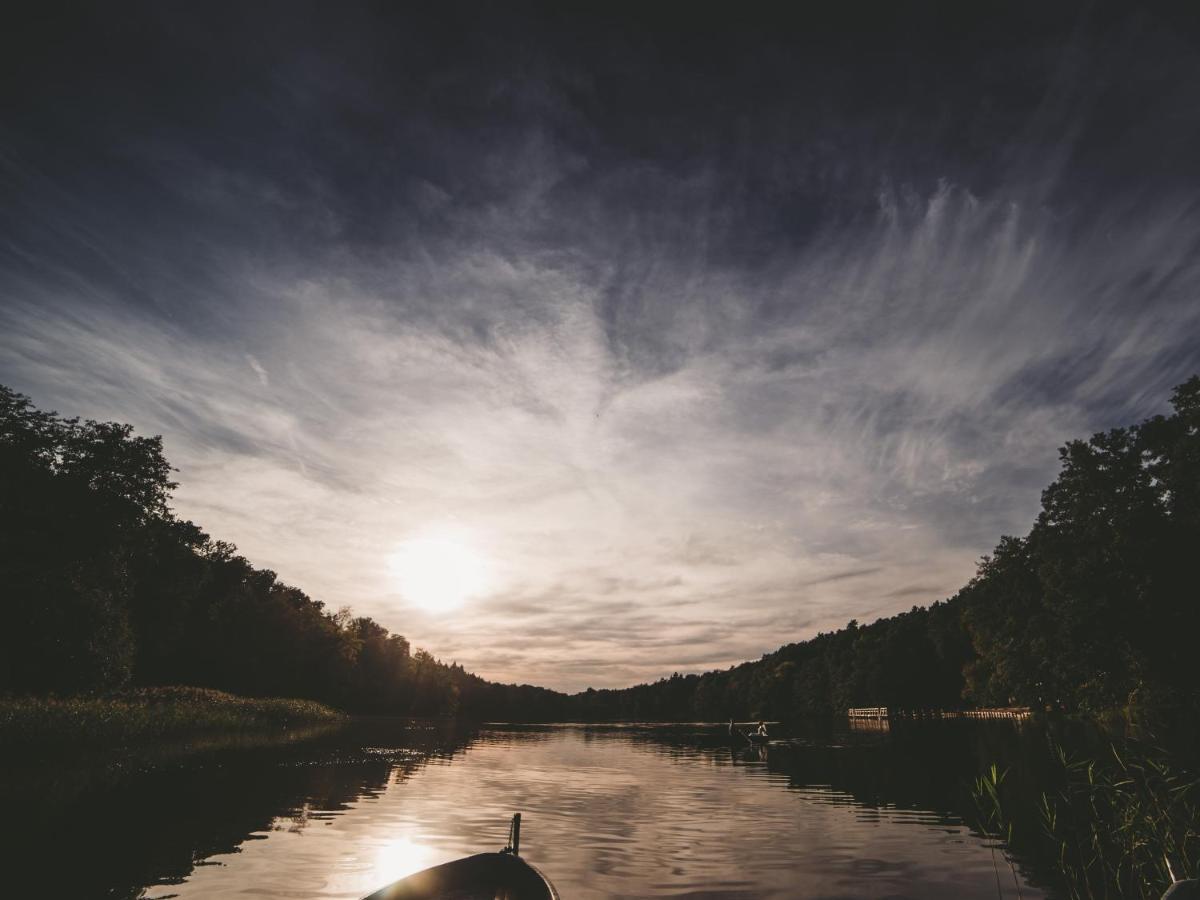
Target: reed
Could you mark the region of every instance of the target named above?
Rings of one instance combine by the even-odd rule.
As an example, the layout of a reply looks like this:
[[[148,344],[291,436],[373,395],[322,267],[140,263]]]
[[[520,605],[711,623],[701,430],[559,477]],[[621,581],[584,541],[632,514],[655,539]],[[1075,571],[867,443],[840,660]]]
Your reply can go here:
[[[1006,774],[993,765],[971,785],[979,815],[977,830],[1012,847],[1022,859],[1047,872],[1066,897],[1076,900],[1107,900],[1111,898],[1158,899],[1175,879],[1194,878],[1200,870],[1200,778],[1175,768],[1165,750],[1133,741],[1119,747],[1111,743],[1108,753],[1098,758],[1074,756],[1052,742],[1052,787],[1036,792],[1014,788]]]
[[[104,745],[138,743],[197,734],[262,730],[282,730],[345,718],[340,712],[314,701],[282,698],[249,698],[209,689],[183,687],[141,689],[99,696],[0,698],[0,747]]]
[[[1014,884],[1018,898],[1022,898],[1021,881],[1014,860],[1008,849],[1012,845],[1013,825],[1005,814],[1001,793],[1008,775],[1008,770],[1001,770],[993,763],[986,771],[976,778],[971,787],[976,813],[975,829],[988,839],[996,882],[997,896],[1003,898],[1002,876],[997,858],[998,849]]]

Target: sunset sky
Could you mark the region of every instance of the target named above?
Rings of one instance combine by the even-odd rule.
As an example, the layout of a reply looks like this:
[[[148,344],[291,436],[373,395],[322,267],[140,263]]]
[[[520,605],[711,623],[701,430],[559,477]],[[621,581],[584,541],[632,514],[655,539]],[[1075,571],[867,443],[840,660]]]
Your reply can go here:
[[[528,5],[223,3],[38,5],[0,39],[0,381],[63,414],[122,421],[162,438],[177,472],[176,511],[334,609],[346,604],[486,678],[577,690],[728,666],[855,619],[869,620],[951,596],[1003,534],[1027,531],[1064,441],[1165,411],[1171,387],[1200,369],[1200,39],[1187,19],[1115,4],[875,4],[787,20],[737,4],[719,14],[574,15]]]

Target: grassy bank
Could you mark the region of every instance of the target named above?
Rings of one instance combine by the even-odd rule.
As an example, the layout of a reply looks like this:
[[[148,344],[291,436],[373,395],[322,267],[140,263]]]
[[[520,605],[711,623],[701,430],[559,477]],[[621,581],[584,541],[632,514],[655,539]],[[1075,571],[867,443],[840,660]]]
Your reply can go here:
[[[309,700],[273,698],[247,698],[209,689],[182,687],[143,689],[93,697],[48,698],[34,697],[0,699],[0,747],[63,745],[108,745],[144,742],[204,734],[287,729],[342,720],[344,715],[331,708]]]

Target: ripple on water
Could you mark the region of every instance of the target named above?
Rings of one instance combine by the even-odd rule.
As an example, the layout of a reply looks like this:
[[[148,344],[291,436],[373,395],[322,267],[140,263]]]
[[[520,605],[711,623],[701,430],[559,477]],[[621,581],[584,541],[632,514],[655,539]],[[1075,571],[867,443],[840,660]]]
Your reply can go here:
[[[93,847],[96,894],[135,884],[153,895],[214,900],[252,896],[354,900],[385,883],[428,865],[505,845],[509,815],[523,813],[522,853],[549,874],[566,898],[652,897],[729,898],[882,896],[966,900],[998,897],[991,848],[949,811],[921,801],[925,788],[944,797],[940,770],[927,773],[930,785],[890,782],[890,743],[799,739],[761,751],[720,745],[719,731],[694,727],[573,727],[487,728],[464,739],[428,728],[394,738],[305,749],[290,746],[287,756],[232,757],[196,768],[130,776],[90,810],[92,830],[53,823],[67,840]],[[1034,900],[1044,894],[1024,883],[1021,896]]]

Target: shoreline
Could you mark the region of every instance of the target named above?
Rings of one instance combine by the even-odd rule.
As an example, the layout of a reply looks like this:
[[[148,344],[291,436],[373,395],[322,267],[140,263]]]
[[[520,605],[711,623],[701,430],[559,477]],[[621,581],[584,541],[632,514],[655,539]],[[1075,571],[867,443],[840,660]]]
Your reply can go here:
[[[96,696],[0,698],[0,750],[66,745],[109,746],[146,743],[171,738],[245,732],[285,732],[294,728],[347,721],[348,715],[316,701],[286,698],[251,698],[206,688],[163,687],[137,689]]]

